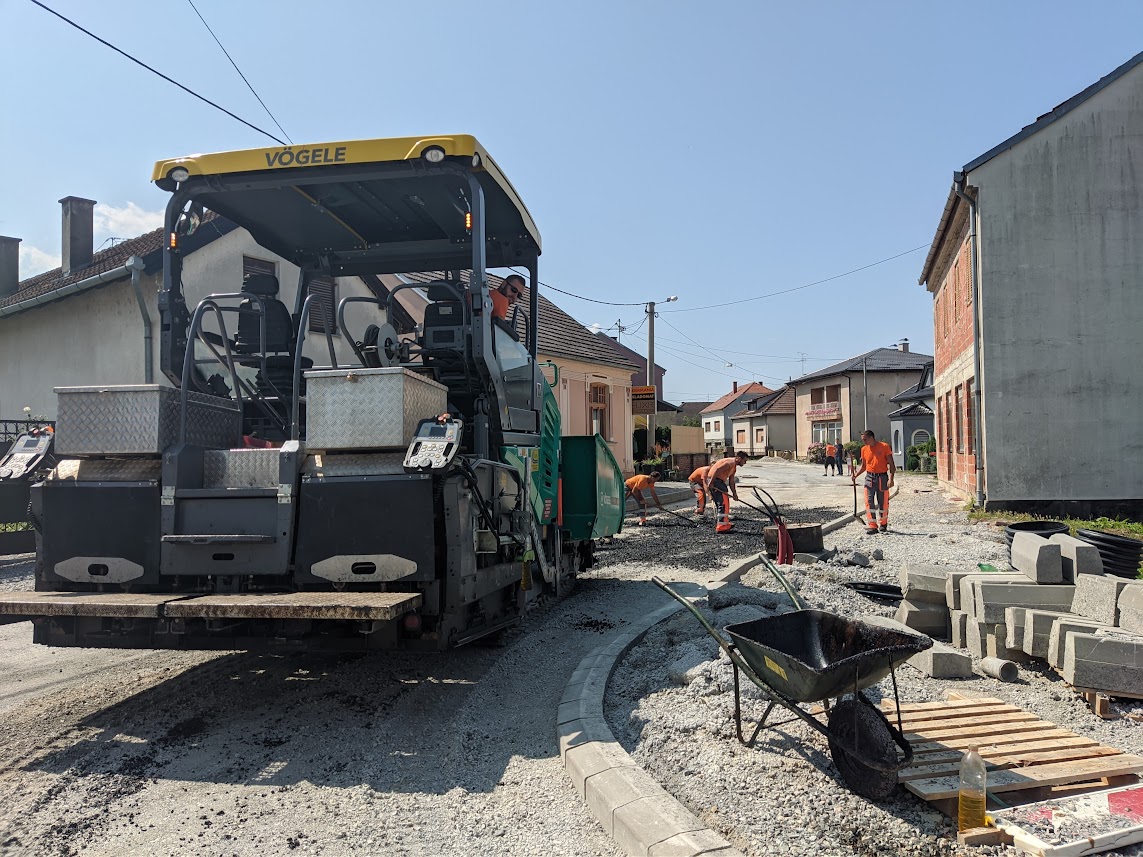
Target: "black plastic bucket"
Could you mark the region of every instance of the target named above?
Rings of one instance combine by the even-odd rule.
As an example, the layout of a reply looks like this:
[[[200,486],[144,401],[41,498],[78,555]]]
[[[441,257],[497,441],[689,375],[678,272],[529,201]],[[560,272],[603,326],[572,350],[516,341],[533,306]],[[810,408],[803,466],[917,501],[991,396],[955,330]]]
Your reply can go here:
[[[1069,526],[1057,521],[1044,520],[1040,521],[1017,522],[1006,527],[1005,533],[1008,552],[1008,563],[1010,568],[1015,568],[1012,564],[1012,543],[1016,532],[1030,532],[1045,538],[1058,533],[1069,533]]]
[[[1083,529],[1077,529],[1076,537],[1095,546],[1100,554],[1105,573],[1133,580],[1138,577],[1140,564],[1143,560],[1143,541],[1108,532]]]

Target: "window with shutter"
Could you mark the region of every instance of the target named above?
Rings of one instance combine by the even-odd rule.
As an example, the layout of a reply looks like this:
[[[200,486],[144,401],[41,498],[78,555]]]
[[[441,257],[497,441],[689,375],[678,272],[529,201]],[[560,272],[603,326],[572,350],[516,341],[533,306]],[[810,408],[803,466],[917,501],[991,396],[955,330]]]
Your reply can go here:
[[[336,319],[337,292],[336,281],[330,278],[314,278],[309,281],[308,293],[315,298],[314,303],[311,307],[307,330],[311,332],[324,333],[327,329],[331,335],[337,334]]]

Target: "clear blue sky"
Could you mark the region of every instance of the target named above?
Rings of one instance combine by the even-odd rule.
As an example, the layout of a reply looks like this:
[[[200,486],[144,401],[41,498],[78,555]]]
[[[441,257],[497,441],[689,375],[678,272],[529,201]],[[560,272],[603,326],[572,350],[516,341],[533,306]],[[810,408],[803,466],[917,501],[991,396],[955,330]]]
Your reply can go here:
[[[791,376],[908,336],[915,351],[932,351],[931,297],[916,283],[925,250],[813,288],[717,310],[684,311],[808,284],[930,243],[955,170],[1122,63],[1141,48],[1143,2],[786,3],[740,2],[423,2],[194,0],[295,143],[461,131],[478,135],[523,194],[544,236],[541,280],[578,294],[616,302],[680,297],[659,316],[657,362],[666,367],[666,398],[677,401],[713,398],[752,376],[772,386]],[[152,162],[164,156],[265,146],[270,141],[149,74],[25,0],[0,0],[0,79],[4,80],[0,144],[0,234],[24,238],[24,273],[45,269],[59,253],[59,198],[75,194],[100,201],[97,240],[138,234],[151,226],[165,196],[148,182]],[[47,4],[261,127],[276,130],[184,0],[50,0]],[[548,294],[583,323],[639,325],[641,308],[604,306]],[[642,350],[646,327],[624,340]],[[671,325],[706,347],[698,349]]]

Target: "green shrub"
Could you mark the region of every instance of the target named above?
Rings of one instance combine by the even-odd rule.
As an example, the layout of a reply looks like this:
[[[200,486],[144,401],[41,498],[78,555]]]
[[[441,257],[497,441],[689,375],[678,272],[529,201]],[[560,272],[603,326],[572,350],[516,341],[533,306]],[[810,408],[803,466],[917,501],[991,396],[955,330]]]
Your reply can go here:
[[[914,455],[907,455],[905,469],[909,471],[914,471],[920,469],[920,460]]]

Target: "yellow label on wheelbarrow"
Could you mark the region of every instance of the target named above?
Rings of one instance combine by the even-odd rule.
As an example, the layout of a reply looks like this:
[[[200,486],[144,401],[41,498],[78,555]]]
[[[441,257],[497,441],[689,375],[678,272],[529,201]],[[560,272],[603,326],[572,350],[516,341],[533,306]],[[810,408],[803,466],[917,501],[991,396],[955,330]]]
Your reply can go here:
[[[783,681],[787,681],[787,676],[785,670],[768,656],[764,656],[765,664],[767,668],[779,676],[780,676]]]

